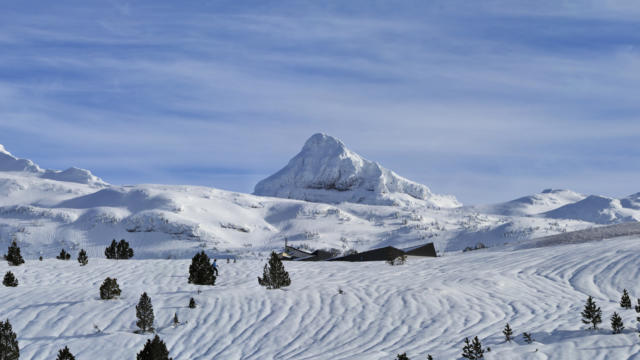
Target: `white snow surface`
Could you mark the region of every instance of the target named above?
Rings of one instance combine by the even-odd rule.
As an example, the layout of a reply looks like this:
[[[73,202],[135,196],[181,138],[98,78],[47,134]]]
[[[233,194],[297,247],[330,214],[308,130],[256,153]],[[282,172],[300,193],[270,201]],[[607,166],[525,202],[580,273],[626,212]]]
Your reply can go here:
[[[18,158],[13,155],[0,143],[0,171],[10,171],[27,172],[46,179],[68,182],[72,182],[91,185],[94,186],[103,186],[107,185],[103,180],[95,176],[88,170],[72,167],[64,171],[56,170],[43,170],[31,160]]]
[[[574,219],[592,222],[598,224],[608,224],[640,220],[640,211],[631,206],[627,207],[623,207],[621,200],[602,196],[592,195],[580,201],[570,204],[561,207],[545,213],[545,217],[561,219]]]
[[[102,256],[105,247],[113,239],[127,239],[135,249],[135,258],[189,258],[198,250],[206,250],[211,254],[256,257],[282,246],[286,237],[291,245],[312,249],[335,249],[340,252],[365,250],[390,245],[402,248],[433,242],[440,253],[461,250],[481,244],[491,247],[608,224],[640,219],[636,194],[622,200],[610,199],[601,206],[594,206],[588,197],[566,190],[551,190],[500,205],[465,207],[444,206],[447,198],[431,194],[426,187],[408,181],[349,151],[340,141],[322,134],[312,136],[303,150],[290,164],[304,163],[302,174],[318,171],[327,174],[317,177],[345,190],[307,189],[328,203],[243,194],[199,186],[162,185],[146,184],[130,186],[108,185],[92,175],[76,182],[90,171],[73,169],[58,173],[41,169],[30,160],[16,158],[2,147],[0,154],[0,214],[0,249],[16,240],[27,258],[52,257],[64,248],[74,254],[83,247],[92,256]],[[348,201],[336,202],[338,198],[361,193],[376,205]],[[319,151],[336,152],[322,161]],[[287,167],[273,177],[277,179],[289,173]],[[425,200],[404,193],[390,191],[403,189]],[[353,165],[353,173],[338,170]],[[275,184],[280,182],[264,180],[261,184]],[[360,188],[373,186],[374,192]],[[312,175],[299,175],[303,178],[313,179]],[[59,175],[56,180],[50,178],[54,173]],[[379,174],[377,178],[363,174]],[[62,181],[70,176],[73,181]]]
[[[20,282],[17,288],[0,287],[0,318],[10,320],[17,335],[23,359],[42,360],[53,358],[59,349],[68,346],[77,359],[133,359],[150,335],[135,334],[135,306],[142,292],[147,292],[152,299],[157,333],[166,343],[174,360],[221,359],[261,359],[304,360],[337,359],[388,360],[405,351],[410,359],[425,359],[428,353],[436,359],[459,359],[464,337],[478,336],[485,348],[491,347],[486,359],[594,359],[639,359],[640,353],[634,310],[622,310],[618,304],[622,289],[628,289],[633,300],[640,295],[640,237],[631,237],[579,244],[514,251],[508,247],[453,254],[438,258],[410,258],[404,266],[390,266],[383,263],[285,262],[292,281],[291,286],[283,290],[266,290],[256,283],[266,260],[241,260],[236,264],[220,261],[220,276],[214,287],[187,284],[189,260],[131,260],[119,261],[91,258],[85,268],[75,261],[31,260],[19,267],[11,267],[0,261],[0,273],[12,270]],[[603,322],[598,331],[590,331],[580,322],[583,304],[590,294],[603,311]],[[117,278],[123,295],[117,300],[99,301],[99,286],[107,276]],[[622,316],[626,328],[622,334],[611,335],[609,319],[615,310]],[[515,341],[506,344],[501,332],[508,321],[514,331]],[[521,333],[526,331],[532,333],[535,343],[524,344]],[[186,308],[191,296],[197,301],[197,309]],[[182,323],[176,327],[170,325],[175,312]]]
[[[480,212],[493,214],[510,216],[514,215],[519,216],[535,215],[550,211],[566,205],[574,203],[584,199],[586,196],[570,190],[556,189],[545,189],[540,193],[526,196],[503,203],[480,206],[474,206],[473,208]]]
[[[308,139],[299,153],[282,169],[273,175],[261,181],[256,186],[253,194],[328,203],[350,202],[377,205],[404,204],[421,201],[427,206],[448,208],[462,206],[453,196],[439,195],[433,194],[427,186],[406,179],[383,167],[377,163],[363,158],[350,150],[338,139],[325,134],[318,133]]]

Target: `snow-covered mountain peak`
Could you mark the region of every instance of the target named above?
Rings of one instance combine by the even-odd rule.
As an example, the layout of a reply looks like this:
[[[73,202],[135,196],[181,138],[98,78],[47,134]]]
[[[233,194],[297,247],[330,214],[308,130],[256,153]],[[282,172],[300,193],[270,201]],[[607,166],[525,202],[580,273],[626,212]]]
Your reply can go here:
[[[350,202],[379,205],[404,204],[422,200],[425,205],[437,207],[457,207],[462,205],[452,196],[433,195],[428,187],[406,179],[374,162],[370,161],[351,151],[337,138],[321,133],[312,136],[307,140],[302,149],[285,167],[273,175],[259,182],[255,188],[255,195],[270,196],[328,203]]]
[[[7,155],[11,155],[4,147],[1,143],[0,146],[0,153],[2,153]]]
[[[44,172],[41,168],[30,160],[26,159],[21,159],[16,157],[6,150],[3,145],[0,145],[0,171],[22,171],[38,173]]]
[[[104,186],[108,184],[88,170],[73,167],[69,168],[63,171],[57,170],[45,170],[41,168],[31,160],[19,158],[11,154],[4,146],[0,144],[0,171],[15,172],[21,172],[32,176],[34,175],[45,179],[85,184],[99,186]]]

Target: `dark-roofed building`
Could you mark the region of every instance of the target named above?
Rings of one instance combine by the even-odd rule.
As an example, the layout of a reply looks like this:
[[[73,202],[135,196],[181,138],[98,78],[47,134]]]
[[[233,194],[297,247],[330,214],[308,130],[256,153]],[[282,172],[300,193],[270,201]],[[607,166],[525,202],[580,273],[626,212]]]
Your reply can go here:
[[[404,255],[404,252],[401,250],[391,246],[380,248],[336,258],[329,260],[332,261],[349,261],[353,262],[362,261],[385,261],[392,260],[400,256]]]
[[[277,255],[282,260],[295,260],[297,259],[309,257],[313,255],[313,254],[293,247],[286,245],[285,246],[285,250]]]
[[[422,245],[405,249],[403,249],[404,253],[407,255],[412,256],[435,257],[437,257],[436,251],[433,243],[428,243],[423,245]]]
[[[297,260],[302,261],[320,261],[332,259],[335,255],[334,253],[324,250],[317,250],[310,254],[312,255],[307,257],[297,259]]]

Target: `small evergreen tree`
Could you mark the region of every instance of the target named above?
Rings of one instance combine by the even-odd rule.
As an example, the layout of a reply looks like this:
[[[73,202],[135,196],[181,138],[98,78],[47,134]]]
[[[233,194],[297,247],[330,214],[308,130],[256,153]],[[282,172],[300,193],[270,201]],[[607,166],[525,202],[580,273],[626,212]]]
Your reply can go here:
[[[169,358],[169,353],[164,342],[157,335],[151,340],[147,340],[147,341],[144,347],[137,355],[136,360],[172,360],[172,358]]]
[[[505,341],[510,342],[511,342],[513,332],[509,324],[507,323],[502,333],[503,333],[505,337]]]
[[[472,347],[475,358],[476,359],[484,359],[484,351],[482,348],[481,342],[476,335],[472,343]]]
[[[640,321],[640,298],[638,298],[637,301],[637,305],[635,306],[635,310],[637,314],[637,318],[636,319],[639,323]]]
[[[7,271],[4,277],[3,281],[3,285],[7,287],[17,287],[18,285],[18,281],[17,279],[12,272],[8,271]]]
[[[406,351],[405,353],[399,354],[397,355],[396,360],[409,360],[408,356],[406,355]]]
[[[596,330],[598,324],[602,323],[601,317],[602,313],[600,308],[596,304],[592,297],[589,296],[585,305],[584,309],[581,314],[583,323],[592,326],[589,328]]]
[[[150,297],[149,297],[145,291],[141,296],[138,303],[136,307],[136,315],[138,319],[136,325],[140,328],[142,332],[153,331],[153,327],[154,317],[153,309]]]
[[[466,337],[464,341],[465,345],[463,347],[462,357],[466,359],[475,360],[476,358],[471,344],[468,337]]]
[[[624,309],[631,309],[632,305],[629,295],[626,289],[623,289],[623,293],[621,297],[620,304],[620,306]]]
[[[105,250],[105,257],[108,259],[117,259],[117,244],[115,239],[113,239],[111,243]]]
[[[175,327],[179,325],[180,323],[178,318],[177,313],[174,313],[173,322],[173,326]]]
[[[429,353],[427,356],[427,360],[433,360],[433,358]]]
[[[129,243],[123,239],[121,239],[121,240],[117,245],[116,252],[118,260],[119,259],[129,259],[133,257],[134,256],[134,252],[132,248],[130,248]]]
[[[535,340],[531,337],[533,336],[529,333],[525,332],[523,334],[524,341],[528,344],[530,344]]]
[[[277,289],[283,287],[289,286],[291,282],[288,272],[286,271],[282,262],[278,257],[276,253],[272,251],[268,264],[265,264],[263,271],[263,278],[258,277],[258,281],[261,286],[265,286],[269,289]]]
[[[196,303],[193,297],[191,298],[190,299],[188,307],[192,309],[196,308]]]
[[[216,276],[214,276],[213,269],[210,263],[210,259],[203,250],[202,252],[196,254],[192,259],[192,262],[189,268],[189,277],[188,282],[198,285],[215,285]]]
[[[77,259],[81,266],[84,266],[88,264],[88,258],[85,250],[83,249],[81,249],[78,255],[78,257]]]
[[[611,325],[613,334],[617,334],[621,333],[624,328],[623,321],[619,314],[615,311],[611,318]]]
[[[21,255],[20,249],[17,245],[16,241],[13,241],[11,245],[8,248],[8,252],[4,256],[5,260],[7,260],[9,264],[9,265],[18,266],[24,263],[25,262]]]
[[[70,351],[66,345],[64,348],[64,349],[59,350],[59,352],[56,360],[75,360],[75,358],[73,354]]]
[[[122,239],[118,243],[114,238],[111,243],[105,250],[105,255],[107,259],[129,259],[133,257],[135,252],[131,249],[129,244],[126,240]]]
[[[71,256],[69,253],[67,253],[65,249],[62,249],[60,253],[56,258],[56,259],[63,260],[69,260]]]
[[[104,281],[100,288],[100,299],[107,300],[114,299],[120,295],[121,291],[117,282],[116,278],[110,279],[112,278],[107,277]]]
[[[4,322],[0,321],[0,359],[5,360],[18,360],[20,355],[19,350],[19,345],[17,340],[17,336],[15,332],[13,332],[12,327],[8,319]]]

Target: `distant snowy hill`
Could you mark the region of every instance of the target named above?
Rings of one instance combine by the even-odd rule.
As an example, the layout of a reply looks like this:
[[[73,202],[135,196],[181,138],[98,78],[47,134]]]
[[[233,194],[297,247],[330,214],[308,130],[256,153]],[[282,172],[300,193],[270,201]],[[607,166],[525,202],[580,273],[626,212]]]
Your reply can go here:
[[[560,219],[573,219],[591,222],[597,224],[611,224],[623,222],[636,221],[640,220],[640,211],[633,208],[626,208],[622,206],[621,200],[595,195],[591,195],[583,200],[563,206],[554,210],[544,213],[545,217]]]
[[[422,200],[426,206],[449,208],[462,206],[453,196],[439,195],[433,194],[428,187],[408,180],[374,162],[370,161],[351,151],[340,140],[325,134],[315,134],[308,139],[300,153],[293,157],[285,167],[273,175],[261,181],[256,185],[254,194],[259,195],[328,203],[350,202],[377,205],[405,204]]]
[[[87,170],[73,167],[63,171],[55,170],[44,170],[32,161],[27,159],[21,159],[14,156],[0,144],[0,171],[16,171],[29,173],[47,179],[85,184],[96,186],[103,186],[107,185],[103,180],[91,174],[91,172]]]
[[[152,185],[119,186],[107,184],[87,170],[73,168],[63,171],[43,170],[31,160],[17,158],[2,147],[0,153],[0,252],[13,240],[18,241],[26,258],[51,257],[64,248],[74,254],[82,247],[92,256],[103,256],[104,247],[113,239],[126,238],[135,249],[137,258],[191,257],[195,251],[204,250],[217,256],[234,256],[253,257],[281,247],[286,238],[291,245],[314,249],[334,249],[340,252],[352,250],[361,251],[387,245],[406,247],[433,242],[440,253],[460,250],[481,244],[491,247],[608,224],[640,219],[639,194],[620,200],[581,195],[567,190],[551,190],[498,205],[463,207],[453,197],[433,194],[427,187],[410,181],[350,151],[339,140],[318,133],[309,139],[300,153],[293,158],[285,168],[256,185],[256,193],[264,196],[238,193],[200,186]]]
[[[508,202],[481,206],[473,207],[480,212],[501,215],[514,216],[525,216],[538,214],[556,209],[563,206],[577,202],[584,199],[584,195],[568,190],[546,189],[540,193],[519,198]]]

